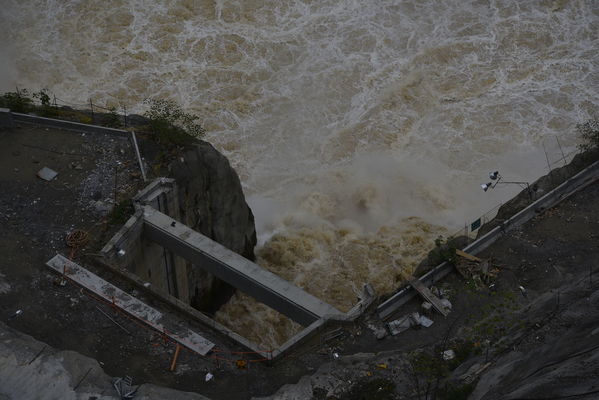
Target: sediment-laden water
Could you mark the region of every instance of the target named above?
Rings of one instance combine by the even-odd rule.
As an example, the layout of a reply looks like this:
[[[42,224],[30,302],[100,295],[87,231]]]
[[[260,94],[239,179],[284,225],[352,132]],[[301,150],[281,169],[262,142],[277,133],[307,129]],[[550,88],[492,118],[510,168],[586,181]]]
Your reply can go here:
[[[11,90],[16,85],[36,90],[46,87],[63,100],[81,104],[88,101],[137,109],[146,97],[172,98],[202,116],[210,140],[229,158],[241,177],[247,197],[256,215],[260,242],[259,263],[345,311],[354,304],[363,284],[370,281],[379,292],[392,291],[403,269],[409,270],[428,251],[437,235],[448,235],[517,191],[519,187],[506,185],[484,194],[479,188],[490,170],[498,169],[509,181],[532,180],[548,171],[544,147],[552,163],[576,147],[575,123],[597,116],[599,73],[599,1],[539,1],[394,0],[366,1],[336,0],[306,1],[112,0],[103,2],[63,0],[4,0],[0,9],[0,89]],[[240,294],[217,315],[220,320],[266,346],[274,346],[299,327]]]

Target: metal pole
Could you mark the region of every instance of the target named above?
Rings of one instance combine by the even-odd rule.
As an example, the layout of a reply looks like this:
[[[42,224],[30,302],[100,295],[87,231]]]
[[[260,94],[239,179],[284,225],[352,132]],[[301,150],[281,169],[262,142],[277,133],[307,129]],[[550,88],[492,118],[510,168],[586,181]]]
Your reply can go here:
[[[147,180],[141,157],[136,138],[135,132],[131,130],[133,144],[136,154],[140,168],[142,176],[144,182],[148,181]]]
[[[101,309],[97,306],[96,305],[96,309],[99,311],[105,316],[112,322],[126,333],[131,336],[131,332],[130,332],[125,328],[117,322]]]
[[[468,225],[466,221],[465,224],[465,235],[467,239],[467,243],[468,245],[470,241],[469,234]]]
[[[126,105],[123,105],[124,115],[124,127],[127,128],[127,112]],[[145,179],[144,180],[145,182]]]
[[[115,172],[114,189],[114,205],[116,208],[117,204],[117,187],[118,169],[118,165],[115,165]]]
[[[559,141],[558,137],[557,136],[555,137],[561,153],[562,154],[562,158],[564,162],[564,165],[567,165],[566,157],[564,153],[560,142]]]
[[[92,124],[94,121],[94,117],[93,104],[91,98],[89,100],[90,104],[91,114]]]
[[[553,176],[551,172],[552,172],[551,165],[548,156],[545,146],[544,141],[542,143],[544,151],[546,158],[547,163],[549,171],[549,175],[552,182],[553,184]]]

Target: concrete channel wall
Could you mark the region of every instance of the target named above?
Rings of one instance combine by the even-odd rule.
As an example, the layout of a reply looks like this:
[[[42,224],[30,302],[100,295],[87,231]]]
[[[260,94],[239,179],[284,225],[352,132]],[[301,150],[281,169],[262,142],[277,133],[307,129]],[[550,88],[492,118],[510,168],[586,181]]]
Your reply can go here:
[[[599,179],[599,160],[586,168],[522,210],[462,250],[475,255],[483,251],[506,233],[519,226],[562,201],[578,190],[594,182]],[[381,319],[385,319],[417,294],[411,286],[406,286],[376,308]],[[422,276],[420,280],[425,286],[431,286],[454,270],[454,265],[444,262]]]
[[[147,236],[146,215],[150,216],[152,209],[167,211],[171,207],[165,206],[173,202],[172,196],[176,196],[176,184],[172,179],[158,178],[141,191],[133,198],[136,205],[137,211],[102,249],[100,262],[135,284],[141,289],[158,297],[194,318],[266,359],[273,360],[280,358],[326,329],[351,323],[363,313],[374,301],[376,297],[374,291],[370,285],[365,285],[359,303],[346,313],[342,313],[329,306],[332,313],[320,316],[317,320],[311,320],[308,326],[277,349],[270,351],[265,351],[258,345],[225,327],[201,312],[193,308],[186,302],[164,289],[163,285],[153,283],[149,285],[146,276],[137,273],[130,266],[139,261],[140,253],[148,249],[141,244],[151,242]],[[166,251],[160,243],[155,243],[162,251]],[[173,221],[169,220],[167,226],[172,227]],[[186,238],[193,234],[186,231]],[[159,261],[160,269],[164,268]],[[174,222],[176,226],[182,224]]]

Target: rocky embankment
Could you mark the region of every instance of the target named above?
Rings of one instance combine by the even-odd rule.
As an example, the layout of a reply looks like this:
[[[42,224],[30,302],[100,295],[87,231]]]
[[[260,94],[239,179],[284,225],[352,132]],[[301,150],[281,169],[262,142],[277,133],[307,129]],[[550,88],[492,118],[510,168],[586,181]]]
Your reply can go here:
[[[73,351],[59,351],[0,322],[0,400],[54,399],[69,400],[104,400],[121,399],[113,385],[118,378],[112,378],[105,374],[100,364],[95,360]],[[164,399],[181,400],[204,400],[208,398],[198,394],[178,391],[146,383],[141,385],[132,382],[132,390],[138,388],[133,397],[137,400]]]

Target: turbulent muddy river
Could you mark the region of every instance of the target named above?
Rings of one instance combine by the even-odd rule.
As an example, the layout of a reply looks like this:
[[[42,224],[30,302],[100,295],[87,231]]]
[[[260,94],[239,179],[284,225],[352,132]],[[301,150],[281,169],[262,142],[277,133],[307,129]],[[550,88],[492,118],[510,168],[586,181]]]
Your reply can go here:
[[[363,283],[370,282],[380,294],[395,288],[401,270],[410,270],[432,246],[437,235],[448,236],[519,190],[517,185],[504,185],[485,193],[480,188],[490,170],[498,169],[508,181],[531,181],[548,171],[548,161],[559,167],[561,158],[576,148],[575,124],[597,116],[599,77],[599,2],[592,0],[549,1],[385,0],[258,1],[250,0],[109,0],[105,1],[45,0],[3,0],[0,10],[0,90],[47,88],[65,101],[84,105],[90,98],[97,104],[122,106],[139,111],[146,97],[171,98],[202,117],[210,141],[229,158],[241,178],[248,201],[256,216],[259,238],[258,263],[345,311],[355,304]],[[299,327],[243,295],[236,295],[216,318],[265,346],[275,346]]]

